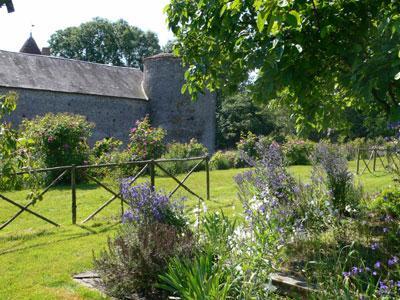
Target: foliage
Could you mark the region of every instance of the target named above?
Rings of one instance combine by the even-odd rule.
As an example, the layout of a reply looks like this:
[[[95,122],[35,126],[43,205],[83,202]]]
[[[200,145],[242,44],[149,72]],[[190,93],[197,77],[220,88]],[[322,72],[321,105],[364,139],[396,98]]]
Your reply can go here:
[[[362,197],[362,193],[361,188],[355,186],[352,173],[348,169],[348,163],[345,157],[338,147],[328,145],[323,143],[319,143],[316,148],[314,160],[314,175],[321,171],[321,166],[326,176],[326,185],[330,190],[332,194],[333,206],[338,210],[340,214],[348,214],[354,212],[357,208]]]
[[[38,116],[31,120],[24,119],[21,125],[21,132],[24,138],[31,140],[34,146],[30,149],[32,157],[39,161],[42,166],[47,167],[51,167],[75,165],[83,165],[88,163],[89,157],[89,148],[87,140],[91,135],[94,124],[88,122],[84,116],[76,115],[65,113],[61,113],[55,114],[49,113],[42,117]],[[55,171],[48,174],[48,180],[54,179],[60,173]]]
[[[237,144],[237,149],[243,153],[244,153],[249,157],[255,160],[258,156],[256,145],[258,141],[258,137],[254,134],[251,132],[246,133],[248,134],[241,134],[240,140]]]
[[[165,129],[159,128],[153,128],[150,123],[150,118],[147,116],[141,120],[136,121],[135,127],[132,128],[130,134],[130,142],[128,146],[131,156],[131,160],[143,160],[156,159],[161,157],[165,150],[164,140],[166,133]]]
[[[129,153],[125,151],[121,151],[122,141],[111,137],[96,141],[90,152],[89,162],[94,165],[107,164],[114,163],[125,162],[129,161],[130,157]],[[118,179],[130,176],[135,172],[135,167],[126,166],[122,166],[112,170],[108,168],[97,168],[88,170],[92,175],[98,178],[102,178],[109,177],[116,179]]]
[[[283,149],[284,154],[288,164],[291,165],[307,165],[311,163],[310,158],[313,154],[315,145],[313,142],[306,140],[291,138],[284,144]]]
[[[200,143],[195,139],[191,139],[188,143],[176,143],[168,144],[166,152],[161,158],[165,159],[184,158],[199,157],[207,155],[208,150],[205,146]],[[163,167],[173,175],[185,173],[190,171],[199,161],[178,161],[174,162],[163,163]],[[196,170],[204,169],[204,164],[201,164]],[[162,170],[159,174],[163,175]]]
[[[393,218],[400,219],[400,190],[398,186],[396,186],[387,188],[382,191],[371,203],[371,209],[375,211],[379,212],[383,215],[388,215]]]
[[[132,187],[130,182],[131,178],[126,179],[122,180],[120,193],[121,192],[122,197],[129,202],[130,210],[125,213],[123,217],[123,222],[132,222],[140,226],[157,222],[167,224],[173,226],[178,230],[186,228],[187,224],[187,221],[184,216],[183,209],[183,204],[184,198],[179,201],[172,202],[170,198],[166,195],[155,191],[147,183]]]
[[[233,168],[237,167],[237,163],[240,159],[239,157],[239,153],[236,151],[224,151],[226,152],[220,151],[216,151],[210,160],[210,168],[213,170],[224,170]]]
[[[112,138],[105,138],[101,140],[96,142],[91,151],[92,155],[97,158],[100,159],[105,156],[109,155],[113,152],[118,150],[121,146],[123,142],[115,138],[111,137]]]
[[[70,27],[57,31],[50,37],[49,44],[53,55],[67,58],[118,66],[138,67],[142,67],[144,58],[161,52],[158,39],[156,34],[150,31],[145,32],[138,28],[130,25],[122,19],[114,22],[101,18],[96,18],[91,21],[84,23],[77,27]]]
[[[217,147],[226,149],[227,148],[233,148],[240,139],[240,135],[243,133],[251,132],[257,135],[265,135],[271,133],[277,125],[271,122],[272,114],[265,106],[254,104],[249,93],[247,92],[240,92],[228,97],[221,96],[220,102],[217,107],[216,117],[217,121]]]
[[[205,299],[220,300],[229,299],[228,296],[234,279],[224,272],[221,265],[215,262],[215,260],[213,256],[207,253],[201,253],[195,256],[194,260],[184,259],[173,259],[168,266],[168,271],[159,277],[163,283],[159,285],[159,287],[176,294],[181,298],[186,300],[193,299]]]
[[[162,47],[162,52],[165,53],[172,53],[175,51],[173,50],[176,43],[176,41],[174,40],[168,40],[166,44]]]
[[[246,217],[252,225],[253,229],[257,238],[261,239],[262,246],[268,248],[268,253],[275,253],[279,243],[285,242],[282,238],[287,231],[291,231],[294,223],[293,211],[295,210],[295,199],[299,191],[294,179],[290,176],[285,167],[282,151],[280,146],[276,143],[272,143],[269,148],[259,148],[260,161],[256,162],[250,160],[249,163],[254,169],[236,177],[236,181],[239,189],[239,196],[243,204]]]
[[[15,184],[14,181],[18,178],[14,175],[18,169],[22,164],[21,160],[19,159],[19,155],[16,155],[17,151],[17,136],[16,132],[11,129],[11,124],[8,124],[3,121],[4,117],[9,114],[16,109],[17,99],[17,93],[9,93],[6,95],[0,96],[0,165],[0,175],[1,173],[0,188],[2,189],[13,188]]]
[[[124,224],[116,237],[108,242],[108,251],[103,251],[95,261],[96,268],[99,272],[108,292],[114,297],[123,298],[129,298],[137,294],[143,294],[153,299],[158,294],[155,286],[159,275],[163,273],[167,268],[169,260],[174,257],[190,256],[194,246],[194,240],[184,215],[182,203],[173,202],[169,197],[152,189],[147,183],[132,187],[128,178],[121,183],[121,195],[129,203],[130,209],[123,216],[122,220]]]
[[[185,75],[187,81],[185,87],[194,97],[205,88],[213,91],[221,89],[236,90],[238,85],[247,80],[252,71],[257,71],[256,78],[250,84],[255,98],[261,101],[275,99],[288,104],[296,115],[296,123],[305,127],[314,127],[319,130],[330,125],[341,125],[342,113],[348,107],[369,111],[377,108],[398,119],[399,75],[399,52],[398,41],[400,33],[400,4],[396,1],[387,0],[313,1],[267,1],[263,0],[251,1],[193,1],[173,0],[166,8],[169,26],[177,38],[178,43],[176,52],[181,56],[188,69]]]
[[[119,299],[130,298],[138,294],[144,294],[152,299],[157,298],[157,292],[155,288],[158,279],[158,275],[162,273],[166,270],[169,260],[175,256],[183,256],[190,255],[193,245],[193,239],[189,231],[181,234],[174,226],[163,223],[156,222],[137,226],[130,224],[124,224],[113,240],[109,239],[108,244],[108,251],[105,250],[100,253],[99,257],[94,260],[95,268],[99,273],[107,291],[110,295]]]

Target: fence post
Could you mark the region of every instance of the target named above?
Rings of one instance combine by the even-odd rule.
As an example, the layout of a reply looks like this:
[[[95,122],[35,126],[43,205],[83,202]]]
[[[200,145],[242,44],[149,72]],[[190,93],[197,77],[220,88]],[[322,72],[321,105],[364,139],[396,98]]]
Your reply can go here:
[[[376,165],[377,153],[377,149],[375,148],[373,148],[373,170],[375,173],[376,169]]]
[[[153,190],[155,190],[155,166],[153,158],[150,163],[150,172],[151,188]]]
[[[70,171],[71,169],[71,183],[72,201],[72,224],[76,224],[76,217],[77,219],[76,211],[77,207],[76,202],[76,166],[74,165],[72,165]]]
[[[209,162],[209,156],[207,155],[205,159],[206,176],[206,188],[207,196],[207,200],[210,200],[210,179]]]
[[[356,172],[358,176],[359,174],[360,160],[360,148],[358,148],[357,151],[357,170]]]

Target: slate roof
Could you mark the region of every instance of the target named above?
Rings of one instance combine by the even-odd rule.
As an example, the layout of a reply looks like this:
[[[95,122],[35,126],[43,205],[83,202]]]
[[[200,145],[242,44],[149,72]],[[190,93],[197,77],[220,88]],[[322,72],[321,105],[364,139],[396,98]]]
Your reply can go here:
[[[31,35],[24,44],[20,50],[21,53],[36,54],[40,55],[41,54],[42,54],[36,42]]]
[[[48,56],[19,53],[4,51],[0,50],[0,87],[28,89],[83,94],[106,96],[123,98],[148,100],[142,87],[143,75],[142,71],[138,69],[122,67],[117,67],[94,63]]]

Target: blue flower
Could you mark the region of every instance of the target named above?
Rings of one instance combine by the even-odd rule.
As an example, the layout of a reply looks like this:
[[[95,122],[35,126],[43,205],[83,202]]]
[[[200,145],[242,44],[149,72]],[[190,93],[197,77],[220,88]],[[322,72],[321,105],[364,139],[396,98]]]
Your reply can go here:
[[[379,248],[379,244],[375,242],[375,243],[372,244],[371,247],[372,250],[377,250]]]
[[[392,266],[398,263],[399,260],[397,256],[394,256],[388,260],[388,265],[391,266]]]

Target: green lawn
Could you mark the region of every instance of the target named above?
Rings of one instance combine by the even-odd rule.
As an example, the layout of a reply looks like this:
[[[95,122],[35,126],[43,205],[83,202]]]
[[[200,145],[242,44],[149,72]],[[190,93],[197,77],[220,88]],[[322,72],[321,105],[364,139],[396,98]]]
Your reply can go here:
[[[57,228],[25,212],[5,229],[0,232],[0,299],[103,299],[101,295],[96,292],[81,287],[72,281],[71,275],[90,269],[93,252],[98,253],[105,245],[108,236],[112,236],[118,226],[119,215],[121,211],[120,201],[116,201],[85,225],[71,225],[71,191],[67,188],[55,188],[45,195],[44,199],[36,204],[33,210],[63,225]],[[237,191],[233,179],[234,175],[244,170],[211,171],[211,201],[207,201],[208,210],[223,209],[227,214],[232,215],[240,212],[240,205],[236,195]],[[80,186],[77,195],[78,203],[78,224],[111,196],[108,192],[93,185]],[[381,172],[375,175],[367,174],[357,178],[363,185],[366,192],[373,193],[378,191],[391,183],[391,177]],[[205,197],[205,172],[197,172],[187,181],[187,185],[200,194]],[[15,213],[18,209],[0,200],[0,223],[4,222]],[[294,166],[289,169],[295,178],[304,181],[309,177],[310,167],[306,166]],[[156,186],[170,192],[176,185],[172,179],[156,177]],[[21,203],[26,203],[24,199],[26,192],[18,192],[4,193],[9,197]],[[188,205],[189,212],[197,202],[189,196]],[[351,168],[355,169],[355,164],[351,162]],[[180,192],[183,196],[187,194]]]

